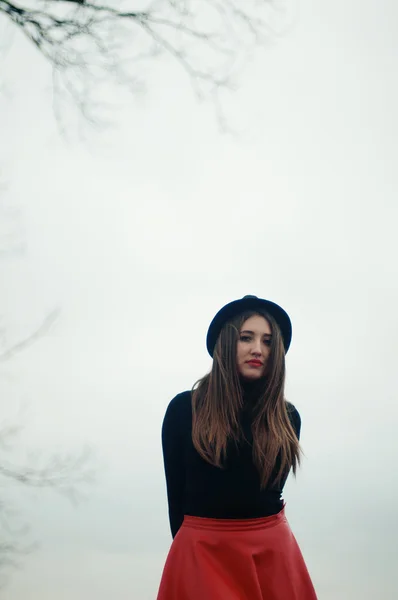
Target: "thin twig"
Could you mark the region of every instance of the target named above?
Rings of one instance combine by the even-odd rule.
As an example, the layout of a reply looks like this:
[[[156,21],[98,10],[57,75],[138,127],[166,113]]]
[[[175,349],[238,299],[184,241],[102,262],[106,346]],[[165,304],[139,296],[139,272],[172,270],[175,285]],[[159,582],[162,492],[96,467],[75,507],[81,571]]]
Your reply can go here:
[[[14,357],[15,355],[20,353],[28,348],[48,331],[54,323],[58,317],[60,313],[59,309],[55,309],[48,314],[41,324],[31,335],[9,348],[0,355],[0,363],[4,363]]]
[[[143,10],[120,10],[114,0],[36,0],[34,8],[27,8],[14,1],[0,0],[0,15],[6,16],[20,30],[42,55],[57,74],[53,79],[61,93],[66,92],[85,119],[95,123],[92,113],[95,107],[94,92],[101,83],[100,73],[117,84],[125,85],[134,91],[137,91],[136,78],[121,67],[128,48],[133,48],[130,66],[139,58],[153,58],[161,51],[175,61],[187,73],[197,96],[214,98],[214,87],[232,90],[235,66],[242,56],[246,56],[248,44],[262,43],[275,33],[270,22],[270,14],[277,9],[279,0],[202,0],[198,1],[170,0],[160,0]],[[127,25],[123,35],[119,35],[117,28],[121,24]],[[61,119],[61,111],[57,109],[57,118]],[[209,23],[204,28],[200,22]]]

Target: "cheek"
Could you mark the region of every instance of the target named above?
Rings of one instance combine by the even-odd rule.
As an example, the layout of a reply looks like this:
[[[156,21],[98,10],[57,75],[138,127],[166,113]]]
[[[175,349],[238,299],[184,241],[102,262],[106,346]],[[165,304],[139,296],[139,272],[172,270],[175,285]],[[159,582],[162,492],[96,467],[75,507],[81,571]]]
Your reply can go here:
[[[237,357],[237,363],[239,363],[245,355],[245,350],[242,344],[238,343],[237,348],[236,359]]]
[[[264,354],[265,362],[266,369],[270,361],[271,349],[268,347],[267,347]]]

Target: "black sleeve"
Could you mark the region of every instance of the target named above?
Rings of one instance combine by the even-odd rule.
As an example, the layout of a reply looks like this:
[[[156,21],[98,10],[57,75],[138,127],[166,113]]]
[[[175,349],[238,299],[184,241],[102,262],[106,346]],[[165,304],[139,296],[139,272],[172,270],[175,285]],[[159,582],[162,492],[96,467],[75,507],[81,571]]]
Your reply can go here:
[[[166,480],[168,502],[170,526],[173,538],[175,537],[182,523],[184,517],[183,508],[183,501],[185,478],[184,458],[182,434],[180,427],[178,396],[170,402],[165,415],[162,428],[162,442],[164,465]]]
[[[298,439],[299,441],[300,439],[301,425],[301,418],[299,413],[295,407],[295,406],[290,403],[287,403],[287,409],[288,415],[294,430]]]

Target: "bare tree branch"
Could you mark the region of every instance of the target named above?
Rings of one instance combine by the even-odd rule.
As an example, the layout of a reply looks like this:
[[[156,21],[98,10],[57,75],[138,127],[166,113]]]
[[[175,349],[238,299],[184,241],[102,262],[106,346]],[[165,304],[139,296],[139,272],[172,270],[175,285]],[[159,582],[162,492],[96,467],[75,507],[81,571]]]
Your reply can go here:
[[[95,476],[94,471],[88,468],[91,453],[87,447],[78,455],[68,455],[54,454],[42,467],[33,467],[28,465],[20,466],[8,464],[3,459],[0,465],[0,477],[6,478],[19,484],[26,485],[33,488],[51,488],[65,496],[75,503],[78,501],[80,492],[79,485],[84,484],[93,483]]]
[[[41,464],[37,464],[41,455],[31,456],[25,464],[14,464],[6,460],[4,451],[1,455],[0,466],[0,487],[3,491],[0,501],[0,590],[6,582],[5,576],[10,570],[20,566],[22,558],[34,550],[37,545],[25,542],[29,529],[25,524],[20,524],[18,512],[15,508],[15,503],[5,500],[5,492],[9,498],[12,485],[35,489],[51,489],[66,497],[75,505],[82,497],[83,488],[95,481],[96,474],[91,465],[92,456],[89,449],[85,448],[78,454],[53,454],[47,459],[41,458]],[[4,425],[0,431],[0,449],[10,449],[10,441],[15,441],[15,436],[21,432],[21,426]]]
[[[17,423],[6,421],[3,411],[0,424],[0,590],[5,584],[10,570],[19,566],[23,558],[34,549],[35,545],[24,543],[28,529],[25,525],[21,526],[18,513],[13,497],[14,488],[19,487],[26,489],[50,489],[66,497],[75,504],[80,500],[87,485],[95,480],[95,472],[92,465],[92,455],[89,449],[85,448],[76,453],[53,453],[48,457],[41,453],[28,453],[24,459],[16,460],[13,451],[22,447],[18,437],[22,432],[21,419],[19,415]],[[28,349],[47,333],[58,318],[60,311],[56,308],[48,314],[32,333],[13,345],[8,344],[5,325],[0,320],[0,363],[6,363]],[[9,235],[9,223],[5,222],[4,231],[0,231],[0,255],[3,250],[5,256],[10,255],[10,248],[13,235]],[[6,215],[9,211],[1,206],[2,216]],[[0,193],[6,187],[0,182]]]
[[[95,481],[96,474],[91,465],[92,456],[89,449],[85,448],[78,454],[52,454],[49,459],[41,459],[42,464],[37,465],[39,457],[30,457],[27,463],[18,465],[5,460],[4,452],[1,456],[0,465],[0,488],[4,491],[0,500],[0,589],[5,584],[4,577],[11,569],[20,566],[22,558],[37,548],[35,544],[25,542],[29,529],[25,524],[21,525],[19,519],[19,515],[14,503],[7,502],[4,498],[4,492],[9,497],[12,484],[26,488],[37,489],[51,489],[67,497],[75,506],[82,497],[84,488]],[[9,443],[21,430],[20,426],[4,426],[0,431],[0,448],[9,447]]]
[[[0,0],[0,13],[25,35],[52,67],[54,72],[55,99],[62,92],[67,94],[86,119],[94,120],[95,108],[99,106],[97,99],[101,86],[111,83],[118,85],[123,84],[136,92],[139,87],[137,60],[149,60],[161,54],[171,59],[184,70],[200,97],[212,97],[215,88],[231,89],[236,66],[246,54],[249,48],[265,42],[277,33],[274,20],[283,20],[285,0],[157,0],[153,1],[129,0],[25,0],[24,4],[14,1]],[[61,116],[62,111],[59,106],[55,108]]]
[[[0,363],[6,362],[12,358],[17,354],[27,349],[46,333],[57,319],[60,313],[59,309],[55,309],[47,315],[41,324],[32,334],[11,347],[4,351],[0,355]]]

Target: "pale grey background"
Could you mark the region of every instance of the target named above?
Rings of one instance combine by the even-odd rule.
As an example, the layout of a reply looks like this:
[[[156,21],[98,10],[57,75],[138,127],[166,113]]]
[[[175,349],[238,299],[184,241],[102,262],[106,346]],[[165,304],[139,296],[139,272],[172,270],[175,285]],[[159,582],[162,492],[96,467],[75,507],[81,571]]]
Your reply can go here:
[[[392,0],[339,0],[334,2],[300,1],[295,26],[268,49],[258,53],[242,79],[242,89],[227,101],[228,115],[242,133],[240,140],[219,135],[209,106],[198,106],[180,73],[171,67],[152,68],[149,95],[119,111],[120,127],[90,138],[86,145],[60,140],[53,122],[47,67],[19,38],[7,58],[5,79],[11,82],[11,98],[1,97],[1,164],[10,186],[2,201],[20,210],[10,224],[26,241],[26,255],[1,260],[1,312],[11,343],[35,327],[55,304],[63,309],[59,321],[38,344],[1,369],[1,411],[11,418],[25,402],[30,415],[22,447],[79,449],[86,442],[94,446],[100,479],[78,510],[49,492],[25,495],[16,487],[13,493],[40,546],[1,594],[7,600],[149,600],[154,599],[170,540],[160,442],[161,421],[168,402],[178,392],[187,388],[211,366],[205,348],[205,331],[215,311],[227,301],[251,292],[280,302],[292,316],[295,336],[288,357],[288,397],[302,413],[302,442],[306,457],[297,481],[290,480],[285,495],[289,517],[322,600],[395,600],[398,596],[395,568],[398,552],[396,452],[398,295],[396,261],[398,121],[398,4]]]

